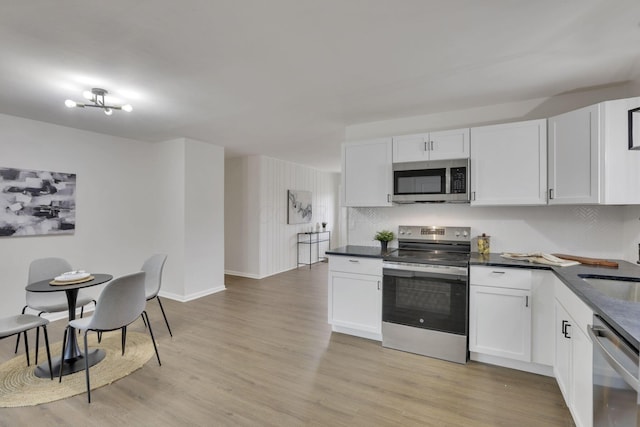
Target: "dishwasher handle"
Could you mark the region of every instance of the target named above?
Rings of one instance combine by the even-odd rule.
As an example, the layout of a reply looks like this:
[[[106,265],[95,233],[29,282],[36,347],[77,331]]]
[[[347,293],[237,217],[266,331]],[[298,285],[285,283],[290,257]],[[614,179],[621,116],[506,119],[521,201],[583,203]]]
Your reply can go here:
[[[616,358],[614,354],[605,347],[602,342],[606,340],[613,341],[609,337],[611,336],[612,332],[605,327],[599,326],[588,326],[588,332],[595,347],[602,355],[610,366],[623,378],[625,382],[637,392],[640,392],[640,380],[625,368],[620,361]],[[635,365],[638,366],[638,357],[635,355]],[[620,344],[626,346],[625,343],[620,342]]]

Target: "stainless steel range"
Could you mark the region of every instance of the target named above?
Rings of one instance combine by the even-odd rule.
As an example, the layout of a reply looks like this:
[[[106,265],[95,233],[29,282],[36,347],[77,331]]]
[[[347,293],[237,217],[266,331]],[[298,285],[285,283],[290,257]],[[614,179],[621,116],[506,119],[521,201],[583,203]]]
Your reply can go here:
[[[468,279],[470,248],[470,227],[415,226],[400,226],[398,232],[399,248],[383,257],[383,321],[382,326],[383,346],[460,363],[468,361]]]

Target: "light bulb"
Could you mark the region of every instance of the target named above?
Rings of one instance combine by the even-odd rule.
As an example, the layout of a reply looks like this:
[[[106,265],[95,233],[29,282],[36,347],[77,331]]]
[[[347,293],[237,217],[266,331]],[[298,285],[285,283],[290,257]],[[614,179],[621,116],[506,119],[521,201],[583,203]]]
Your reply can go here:
[[[105,114],[109,116],[113,114],[113,110],[110,108],[105,108],[104,111]]]
[[[89,100],[92,100],[93,98],[93,93],[91,91],[85,90],[87,91],[83,91],[83,97]]]
[[[130,112],[134,109],[133,108],[130,104],[126,104],[121,107],[121,108],[123,111]]]
[[[69,99],[68,98],[65,102],[66,107],[71,108],[78,106],[76,105],[78,104],[74,101]]]

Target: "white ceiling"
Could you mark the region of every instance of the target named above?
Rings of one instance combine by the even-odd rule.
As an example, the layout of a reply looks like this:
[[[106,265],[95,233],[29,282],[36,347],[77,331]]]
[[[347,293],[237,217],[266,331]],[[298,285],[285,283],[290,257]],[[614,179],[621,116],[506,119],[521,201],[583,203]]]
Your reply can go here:
[[[315,0],[59,0],[2,1],[0,12],[0,112],[92,131],[151,142],[187,137],[225,146],[228,155],[261,154],[326,170],[339,171],[340,146],[346,125],[370,121],[453,110],[552,96],[577,89],[635,80],[640,76],[640,0]],[[134,105],[133,113],[117,112],[110,118],[96,110],[64,108],[64,99],[82,100],[82,90],[102,86],[120,100]]]

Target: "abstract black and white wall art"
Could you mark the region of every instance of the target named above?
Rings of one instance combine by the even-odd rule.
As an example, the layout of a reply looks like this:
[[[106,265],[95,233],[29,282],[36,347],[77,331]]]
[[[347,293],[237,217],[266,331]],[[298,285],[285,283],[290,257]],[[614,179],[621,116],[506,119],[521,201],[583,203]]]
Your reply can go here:
[[[25,236],[59,234],[72,234],[75,229],[75,210],[76,174],[0,167],[0,237],[13,236]]]
[[[288,190],[288,224],[294,224],[307,223],[311,222],[312,216],[312,193],[309,191],[304,191]]]

